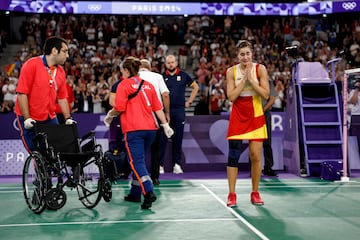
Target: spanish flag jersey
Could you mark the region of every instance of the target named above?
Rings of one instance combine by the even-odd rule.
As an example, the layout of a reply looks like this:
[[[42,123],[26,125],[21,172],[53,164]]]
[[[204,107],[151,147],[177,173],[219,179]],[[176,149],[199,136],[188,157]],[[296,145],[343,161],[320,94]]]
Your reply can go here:
[[[244,88],[240,95],[233,103],[232,110],[230,114],[229,125],[227,136],[227,140],[256,140],[267,139],[267,133],[265,119],[262,104],[262,100],[260,95],[258,95],[251,85],[250,83],[246,83]],[[237,86],[243,77],[243,75],[240,70],[240,63],[232,67],[234,72],[235,84]],[[259,82],[257,74],[258,64],[254,63],[253,64],[251,72],[251,77]]]

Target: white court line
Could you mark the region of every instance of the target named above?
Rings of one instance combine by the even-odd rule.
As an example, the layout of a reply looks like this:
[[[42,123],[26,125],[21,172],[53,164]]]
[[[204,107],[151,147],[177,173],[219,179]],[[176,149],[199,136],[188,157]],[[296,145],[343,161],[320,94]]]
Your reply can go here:
[[[300,186],[301,187],[310,185],[323,186],[323,185],[330,186],[355,186],[360,185],[360,181],[344,182],[313,182],[299,181],[293,180],[295,181],[287,181],[269,182],[263,181],[259,184],[261,188],[266,188],[270,186],[276,186],[278,185],[286,187],[296,187]],[[227,179],[214,179],[202,180],[194,179],[192,180],[185,180],[181,183],[176,184],[172,183],[161,183],[160,187],[155,187],[155,189],[161,189],[168,188],[174,186],[178,187],[179,186],[186,188],[187,187],[191,188],[196,187],[190,184],[195,183],[200,184],[206,182],[206,184],[210,183],[212,185],[219,185],[223,186],[225,182],[227,187]],[[130,188],[128,183],[120,183],[118,184],[113,184],[111,188],[115,189],[119,188],[126,189]],[[241,187],[247,187],[251,186],[250,180],[245,180],[241,179],[237,181]],[[0,183],[0,191],[3,189],[9,190],[10,189],[22,189],[22,186],[3,186],[2,187]]]
[[[114,224],[135,223],[147,223],[168,222],[200,222],[221,221],[238,221],[237,219],[231,218],[213,218],[209,219],[175,219],[155,220],[157,219],[151,220],[135,220],[113,221],[106,221],[76,222],[64,222],[42,223],[34,223],[12,224],[0,224],[0,227],[23,227],[42,226],[46,226],[67,225],[77,225],[98,224]]]
[[[346,182],[313,182],[295,181],[287,182],[289,181],[282,182],[284,181],[280,181],[278,182],[261,182],[260,185],[262,187],[274,186],[278,185],[291,186],[291,185],[296,186],[319,185],[336,186],[351,186],[360,185],[360,181]],[[212,185],[224,185],[225,182],[227,186],[227,180],[222,181],[220,180],[216,181],[206,180],[186,180],[187,182],[180,183],[176,184],[172,183],[166,184],[168,183],[163,183],[158,187],[154,187],[159,189],[173,186],[178,187],[178,186],[187,187],[194,187],[194,186],[187,183],[195,183],[200,184],[206,182],[207,184],[209,183]],[[125,189],[129,188],[129,184],[114,184],[113,183],[112,188],[121,188]],[[5,189],[22,189],[22,186],[1,186],[0,184],[0,190]],[[240,186],[251,186],[251,184],[250,180],[248,181],[236,181],[238,182]]]
[[[260,185],[260,189],[270,189],[283,188],[281,189],[288,188],[332,188],[336,187],[343,188],[359,188],[360,186],[359,184],[355,184],[351,183],[353,184],[323,184],[317,185],[313,184],[299,185],[277,185],[275,184],[271,186],[269,185]],[[9,187],[5,189],[7,190],[2,190],[0,187],[0,194],[5,193],[21,193],[24,191],[22,190],[13,190]],[[242,185],[235,187],[238,189],[247,189],[251,187],[251,184],[247,185],[242,184]],[[194,189],[199,188],[202,186],[181,186],[181,189]],[[112,191],[122,191],[127,189],[129,188],[119,187],[112,187]],[[173,187],[169,186],[166,187],[154,188],[159,190],[164,189],[172,189],[173,191],[175,184]],[[64,188],[64,191],[70,193],[74,192],[74,194],[78,194],[73,190]],[[227,188],[227,186],[221,186],[212,186],[212,188],[220,189],[223,188]],[[18,187],[14,187],[14,189],[19,189]],[[179,186],[181,185],[177,185],[175,186]]]
[[[356,185],[360,185],[360,181],[346,182],[347,183],[342,182],[328,181],[311,182],[303,181],[278,181],[274,182],[268,181],[261,181],[260,184],[261,187],[274,186],[280,185],[281,186],[296,186],[317,185],[324,185],[335,186]],[[223,185],[224,183],[225,182],[227,186],[227,181],[221,182],[219,181],[212,182],[210,181],[205,181],[205,184],[210,185],[208,184],[215,185]],[[240,185],[247,186],[251,186],[251,180],[247,180],[249,181],[237,181]],[[192,180],[192,182],[199,183],[204,183],[204,181],[200,181]]]
[[[209,193],[219,202],[225,207],[238,219],[244,224],[252,231],[263,240],[269,240],[269,238],[267,237],[261,232],[251,224],[234,210],[233,209],[226,206],[225,202],[221,200],[218,196],[203,184],[200,185]]]

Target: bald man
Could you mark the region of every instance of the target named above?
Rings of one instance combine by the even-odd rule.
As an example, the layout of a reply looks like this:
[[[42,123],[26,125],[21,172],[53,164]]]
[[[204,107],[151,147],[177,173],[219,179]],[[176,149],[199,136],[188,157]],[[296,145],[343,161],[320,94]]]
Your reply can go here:
[[[165,113],[166,118],[169,123],[170,119],[170,103],[169,90],[165,83],[162,75],[151,71],[151,66],[150,62],[146,59],[142,59],[140,68],[139,73],[140,78],[145,80],[151,83],[154,87],[157,95],[159,99],[163,104],[163,109]],[[151,167],[150,171],[152,180],[154,185],[159,185],[160,183],[159,179],[160,159],[160,138],[162,131],[160,127],[156,134],[156,137],[151,147]]]
[[[172,137],[172,153],[173,173],[178,174],[184,173],[181,167],[180,162],[182,154],[182,144],[184,128],[185,118],[185,109],[190,107],[198,93],[199,89],[198,85],[185,71],[181,70],[178,66],[178,61],[174,55],[168,55],[165,62],[166,70],[163,74],[164,79],[167,86],[170,91],[170,117],[171,119],[170,124],[174,130],[174,134]],[[165,151],[167,143],[167,139],[164,134],[162,134],[161,141],[161,165],[160,170],[164,165],[164,161]],[[193,89],[190,96],[186,101],[185,96],[186,88],[189,87]]]

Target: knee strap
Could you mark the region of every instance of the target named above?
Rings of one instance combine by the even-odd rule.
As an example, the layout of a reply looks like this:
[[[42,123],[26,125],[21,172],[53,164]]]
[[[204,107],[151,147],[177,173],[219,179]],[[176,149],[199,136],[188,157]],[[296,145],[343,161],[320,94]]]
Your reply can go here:
[[[231,140],[229,140],[229,144],[228,159],[227,166],[232,167],[238,167],[239,157],[240,159],[241,151],[242,141],[236,140],[237,141]]]

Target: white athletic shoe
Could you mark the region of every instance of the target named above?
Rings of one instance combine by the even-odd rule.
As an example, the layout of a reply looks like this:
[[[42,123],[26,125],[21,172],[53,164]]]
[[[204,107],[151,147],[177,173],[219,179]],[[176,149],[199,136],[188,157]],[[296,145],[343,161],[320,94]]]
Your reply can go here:
[[[179,164],[175,164],[173,168],[173,173],[176,174],[182,174],[183,172],[183,171],[180,165]]]
[[[159,172],[160,174],[164,174],[164,167],[162,166],[159,167]]]

